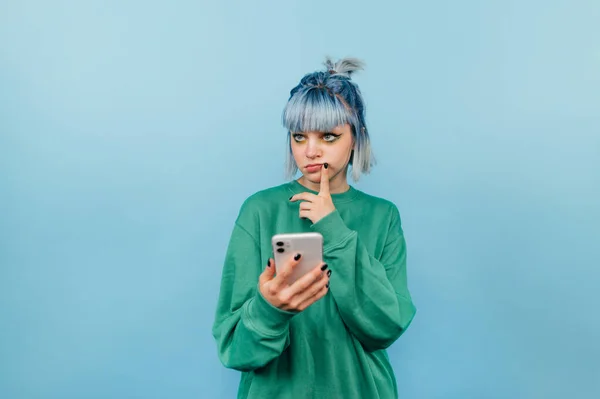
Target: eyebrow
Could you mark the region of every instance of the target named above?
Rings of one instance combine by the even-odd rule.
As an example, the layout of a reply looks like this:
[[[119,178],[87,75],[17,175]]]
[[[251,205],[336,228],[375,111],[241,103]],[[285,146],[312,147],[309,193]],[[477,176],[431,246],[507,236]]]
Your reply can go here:
[[[343,132],[339,132],[341,133],[335,132],[332,130],[328,130],[330,131],[322,132],[290,132],[291,135],[298,134],[306,135],[309,133],[316,133],[321,135],[330,134],[335,134],[337,137],[345,133]]]

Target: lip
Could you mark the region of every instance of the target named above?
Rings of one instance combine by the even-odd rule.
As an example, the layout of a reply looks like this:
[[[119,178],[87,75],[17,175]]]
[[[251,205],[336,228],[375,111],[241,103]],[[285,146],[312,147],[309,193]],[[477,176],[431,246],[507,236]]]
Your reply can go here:
[[[310,164],[306,166],[305,165],[305,169],[310,173],[315,172],[320,170],[322,166],[322,164]]]

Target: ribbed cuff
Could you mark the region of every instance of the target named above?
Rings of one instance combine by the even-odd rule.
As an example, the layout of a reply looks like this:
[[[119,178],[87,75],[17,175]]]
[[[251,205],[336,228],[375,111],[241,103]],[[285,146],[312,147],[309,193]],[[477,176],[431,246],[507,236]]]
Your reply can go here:
[[[285,311],[278,308],[269,303],[263,296],[258,288],[255,298],[248,304],[247,312],[251,323],[262,333],[266,335],[277,335],[287,328],[288,325],[291,318],[298,313]]]
[[[336,244],[347,238],[353,231],[348,228],[342,219],[337,209],[336,209],[311,226],[312,230],[321,234],[324,238],[324,248],[326,248]]]

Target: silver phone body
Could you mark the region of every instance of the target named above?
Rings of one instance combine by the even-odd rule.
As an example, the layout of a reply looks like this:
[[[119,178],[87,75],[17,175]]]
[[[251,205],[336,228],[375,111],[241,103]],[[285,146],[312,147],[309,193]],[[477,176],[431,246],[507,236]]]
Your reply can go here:
[[[291,274],[287,280],[288,284],[291,284],[308,272],[316,267],[322,262],[323,256],[323,238],[320,233],[313,232],[309,233],[299,233],[279,234],[272,236],[272,245],[276,269],[276,273],[279,273],[281,269],[289,259],[295,256],[295,254],[300,253],[301,257],[299,264],[295,266]]]

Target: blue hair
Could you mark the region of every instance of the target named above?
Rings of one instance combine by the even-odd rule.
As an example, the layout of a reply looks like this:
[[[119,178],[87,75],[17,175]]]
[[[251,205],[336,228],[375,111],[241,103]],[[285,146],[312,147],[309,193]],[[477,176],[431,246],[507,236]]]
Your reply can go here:
[[[357,181],[362,173],[369,173],[370,169],[374,164],[368,131],[366,127],[364,102],[359,88],[351,79],[351,75],[356,71],[364,68],[364,62],[354,58],[344,58],[334,64],[328,57],[325,62],[326,71],[319,71],[307,74],[303,77],[298,85],[291,90],[289,98],[283,112],[283,124],[289,133],[313,131],[325,132],[330,131],[338,125],[349,123],[356,145],[350,160],[353,180]],[[297,166],[294,161],[291,149],[290,135],[288,133],[288,143],[289,151],[287,159],[287,174],[290,179],[297,173]]]

